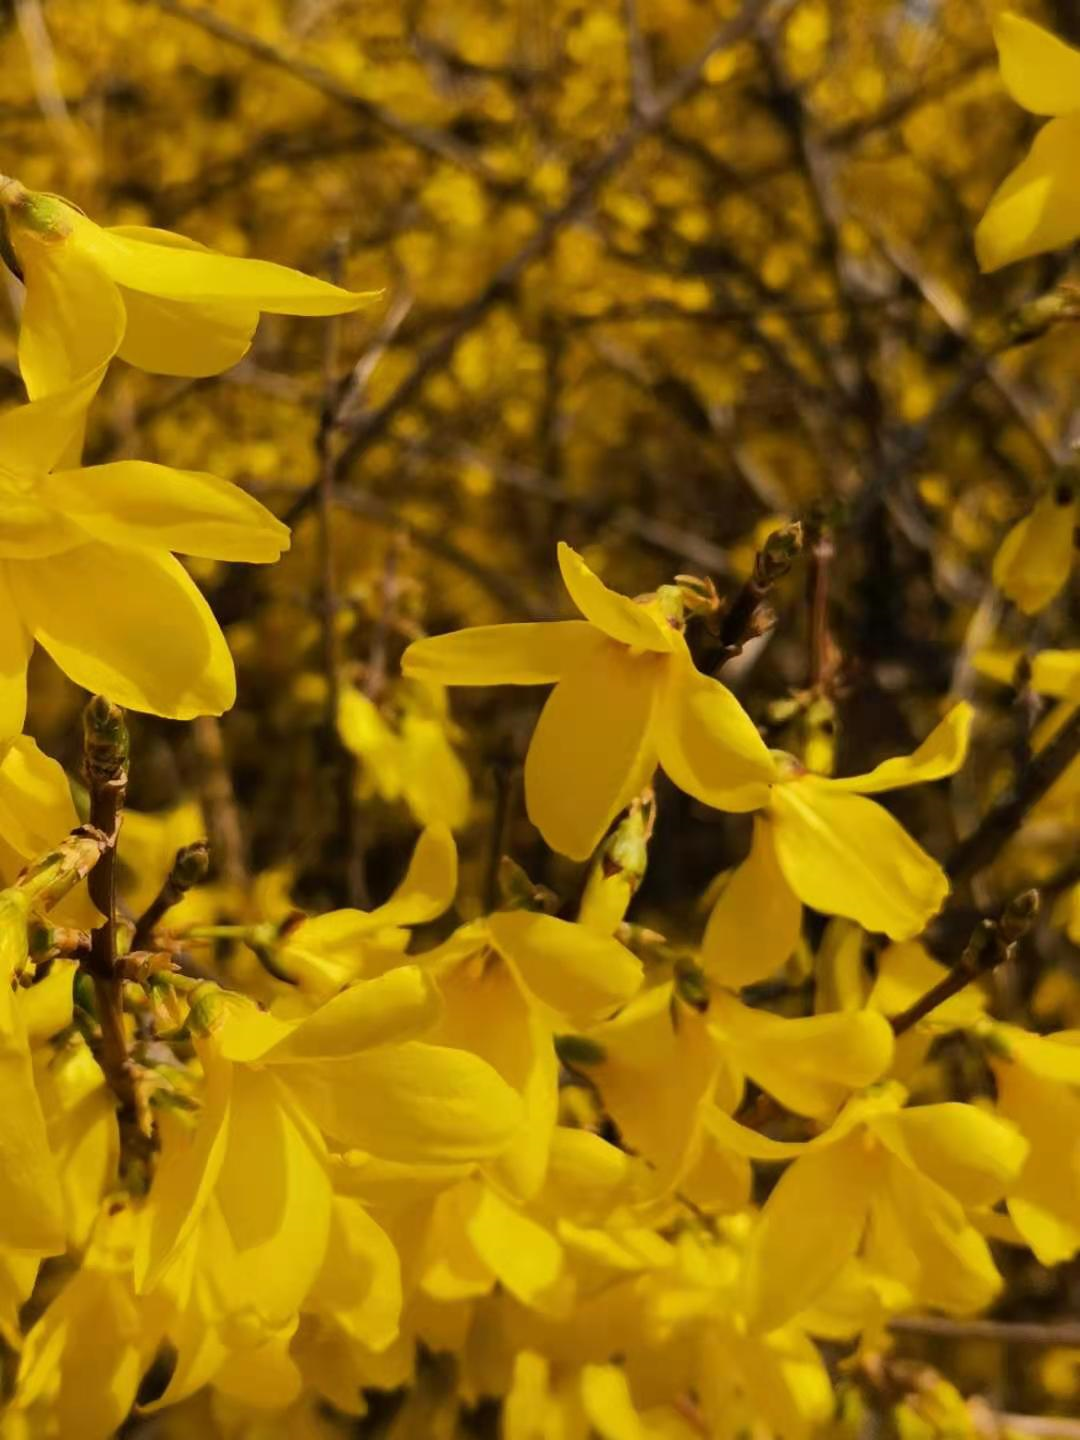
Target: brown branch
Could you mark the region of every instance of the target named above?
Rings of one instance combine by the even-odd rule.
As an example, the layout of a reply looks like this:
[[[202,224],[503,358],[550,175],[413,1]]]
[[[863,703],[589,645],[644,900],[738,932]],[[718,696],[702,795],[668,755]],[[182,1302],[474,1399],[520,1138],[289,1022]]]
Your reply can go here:
[[[799,522],[772,531],[756,556],[752,573],[721,620],[719,636],[726,660],[740,654],[748,640],[766,633],[777,622],[775,613],[767,602],[767,598],[779,580],[789,572],[803,545],[803,529]]]
[[[906,1009],[890,1019],[894,1035],[899,1036],[912,1028],[937,1008],[981,976],[989,973],[1014,955],[1017,942],[1031,927],[1039,911],[1039,891],[1029,890],[1011,900],[999,921],[984,918],[979,921],[960,958],[947,974]]]
[[[991,807],[973,831],[957,845],[944,868],[954,885],[969,878],[992,863],[1007,842],[1020,828],[1029,812],[1045,795],[1080,753],[1080,709],[1077,709],[1053,738],[1021,771],[1010,790]]]
[[[746,0],[741,14],[720,29],[700,53],[648,105],[633,116],[625,131],[582,172],[562,205],[542,216],[533,234],[461,311],[444,333],[419,355],[414,367],[382,405],[362,416],[339,457],[336,473],[340,480],[367,449],[385,434],[392,422],[419,394],[429,378],[449,364],[462,340],[480,325],[494,307],[512,293],[518,281],[534,262],[546,256],[560,233],[588,210],[600,188],[628,161],[642,141],[658,130],[672,110],[690,97],[701,83],[704,69],[714,55],[745,37],[757,23],[769,0]],[[284,518],[292,526],[317,499],[318,484],[309,486],[297,499]],[[153,0],[171,6],[179,0]]]
[[[242,891],[247,888],[249,871],[243,826],[233,787],[220,721],[214,716],[201,716],[192,723],[192,734],[198,765],[198,785],[215,871],[226,885]]]
[[[104,918],[92,934],[90,954],[84,963],[93,980],[98,1021],[101,1032],[99,1058],[104,1074],[118,1101],[123,1119],[131,1119],[137,1114],[137,1098],[134,1067],[129,1054],[123,1008],[123,983],[117,969],[115,858],[128,777],[129,741],[123,710],[99,694],[91,699],[84,711],[84,773],[90,793],[90,824],[107,837],[107,846],[87,877],[90,898]]]
[[[1047,1324],[986,1319],[953,1319],[941,1316],[899,1316],[889,1321],[889,1328],[897,1332],[949,1339],[966,1340],[970,1339],[995,1341],[1005,1344],[1014,1344],[1053,1348],[1059,1347],[1080,1347],[1080,1322]]]

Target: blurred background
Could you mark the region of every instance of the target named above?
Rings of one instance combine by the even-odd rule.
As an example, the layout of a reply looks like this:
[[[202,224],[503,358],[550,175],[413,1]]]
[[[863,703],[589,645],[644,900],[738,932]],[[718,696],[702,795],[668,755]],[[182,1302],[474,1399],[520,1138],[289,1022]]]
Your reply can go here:
[[[294,550],[273,570],[192,566],[227,629],[240,671],[240,702],[225,719],[182,726],[135,717],[130,844],[150,869],[204,828],[213,840],[216,918],[256,913],[263,892],[314,908],[384,899],[422,823],[446,818],[460,837],[463,913],[482,905],[503,850],[568,898],[582,872],[543,851],[520,805],[520,763],[541,697],[534,690],[433,693],[400,680],[397,660],[411,637],[461,625],[569,615],[555,561],[555,542],[567,539],[616,587],[637,595],[683,572],[712,577],[721,596],[737,595],[767,534],[800,519],[813,541],[771,598],[779,621],[722,672],[774,744],[848,772],[910,747],[931,728],[947,695],[980,703],[973,760],[955,783],[888,797],[903,821],[939,856],[967,829],[1027,744],[1038,701],[980,677],[974,661],[991,639],[1022,647],[1075,646],[1076,594],[1023,624],[991,590],[989,563],[1007,528],[1034,503],[1080,435],[1076,403],[1080,332],[1061,325],[1026,345],[1006,344],[1017,308],[1068,280],[1070,256],[1055,255],[980,277],[971,234],[992,192],[1025,151],[1038,123],[1003,92],[992,39],[990,0],[221,0],[0,0],[0,170],[75,202],[101,223],[164,226],[231,253],[271,258],[379,295],[358,315],[324,323],[265,317],[250,355],[228,376],[188,383],[112,367],[90,429],[88,461],[137,456],[229,477],[294,524]],[[747,827],[661,787],[650,869],[635,916],[679,939],[701,933],[700,893],[746,849]],[[952,1349],[949,1371],[1004,1409],[1068,1412],[1080,1381],[1080,1350],[1047,1352],[974,1336],[909,1341],[913,1355]],[[1038,937],[1042,969],[1013,988],[1031,1024],[1080,1025],[1077,951],[1057,927]],[[76,770],[79,697],[38,654],[30,729]],[[1017,1266],[1003,1318],[1062,1316],[1080,1309],[1080,1271]],[[5,275],[0,298],[0,400],[21,398],[14,348],[19,287]],[[1017,3],[1024,13],[1080,43],[1076,0]],[[994,897],[994,876],[957,911],[960,930]],[[1037,846],[997,883],[1039,880]],[[813,593],[825,600],[826,628],[813,624]]]

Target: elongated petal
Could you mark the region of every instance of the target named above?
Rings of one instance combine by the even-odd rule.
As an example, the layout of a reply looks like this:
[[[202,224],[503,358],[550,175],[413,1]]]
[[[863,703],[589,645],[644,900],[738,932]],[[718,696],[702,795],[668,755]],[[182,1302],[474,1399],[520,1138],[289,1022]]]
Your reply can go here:
[[[769,786],[776,776],[776,766],[755,726],[734,696],[722,683],[697,671],[683,642],[669,663],[657,720],[657,742],[662,769],[681,790],[706,804],[728,811],[745,811],[763,807],[768,801]]]
[[[1070,650],[1042,650],[1032,661],[1032,687],[1040,694],[1080,701],[1080,649]]]
[[[856,1134],[822,1152],[803,1155],[786,1171],[771,1194],[749,1244],[746,1260],[744,1297],[749,1322],[759,1330],[770,1331],[799,1313],[824,1291],[844,1265],[857,1254],[865,1228],[871,1194],[876,1183],[879,1167]]]
[[[87,220],[76,227],[76,240],[123,288],[171,299],[232,306],[246,304],[265,312],[312,316],[340,314],[360,308],[374,298],[373,292],[355,293],[277,263],[219,254],[171,232],[142,227],[116,227],[104,230]]]
[[[344,1146],[360,1149],[386,1159],[425,1164],[487,1159],[499,1153],[510,1140],[520,1119],[520,1103],[515,1093],[487,1063],[462,1051],[412,1041],[359,1053],[346,1059],[292,1065],[278,1072],[325,1135]]]
[[[198,1124],[193,1131],[186,1130],[174,1119],[163,1127],[162,1155],[155,1178],[153,1201],[148,1208],[146,1223],[140,1228],[135,1260],[135,1282],[140,1291],[152,1290],[199,1225],[220,1173],[228,1140],[229,1108],[232,1090],[233,1066],[212,1057],[204,1065],[206,1081]]]
[[[12,988],[15,968],[26,956],[25,911],[14,909],[9,901],[0,906],[0,1092],[4,1096],[0,1120],[0,1242],[5,1248],[51,1255],[63,1250],[65,1241],[62,1192],[48,1141],[45,1119],[35,1086],[25,1026]]]
[[[587,859],[616,815],[650,782],[657,761],[653,737],[653,718],[665,659],[649,654],[633,657],[621,646],[602,638],[585,660],[563,676],[543,708],[528,751],[524,775],[528,816],[550,847],[576,860]]]
[[[469,1208],[465,1224],[466,1232],[479,1257],[509,1291],[525,1304],[543,1310],[550,1301],[550,1294],[560,1278],[563,1262],[562,1248],[548,1230],[500,1197],[491,1186],[478,1184],[474,1202]]]
[[[1080,514],[1080,504],[1070,490],[1053,490],[1040,497],[1030,513],[1015,524],[1005,537],[994,559],[992,572],[995,585],[1026,614],[1035,614],[1050,603],[1069,579],[1074,556],[1073,532]]]
[[[580,555],[564,542],[559,542],[558,559],[562,577],[573,602],[586,619],[612,639],[635,648],[663,652],[671,651],[676,633],[649,609],[629,598],[609,589],[586,564]]]
[[[966,701],[954,706],[922,743],[910,756],[895,757],[881,763],[867,774],[835,779],[830,782],[834,789],[867,795],[935,780],[954,774],[960,769],[966,756],[974,710]]]
[[[357,1200],[336,1194],[332,1212],[329,1243],[324,1263],[312,1292],[305,1301],[305,1310],[330,1313],[351,1337],[370,1349],[383,1350],[396,1338],[402,1305],[401,1261],[391,1239]]]
[[[453,902],[457,887],[457,851],[453,836],[445,824],[433,824],[422,832],[414,849],[405,877],[387,902],[370,912],[368,918],[376,927],[412,926],[432,921],[445,912]]]
[[[630,999],[640,987],[642,976],[641,963],[621,942],[577,924],[542,914],[519,910],[494,914],[488,922],[492,941],[532,994],[564,1016],[582,1020],[602,1016]]]
[[[1016,102],[1035,114],[1047,116],[1059,115],[1080,109],[1080,51],[1062,41],[1050,31],[1010,11],[1005,11],[994,22],[994,36],[999,54],[1002,80]]]
[[[235,676],[231,655],[211,610],[184,569],[171,555],[129,551],[93,542],[61,557],[29,562],[10,562],[8,575],[21,614],[37,640],[71,678],[88,690],[103,693],[125,707],[177,719],[224,712],[235,700]]]
[[[25,859],[45,853],[79,823],[65,772],[58,762],[42,753],[30,736],[19,736],[0,749],[0,830],[6,842]]]
[[[129,289],[122,292],[127,326],[118,354],[127,363],[153,373],[196,378],[219,374],[235,365],[249,350],[259,318],[259,308],[242,304],[202,304],[166,299]]]
[[[42,501],[73,520],[94,539],[124,547],[146,548],[229,561],[271,563],[289,546],[289,530],[259,502],[235,485],[206,472],[190,472],[142,461],[123,461],[54,473],[43,479],[38,490]]]
[[[0,563],[0,741],[21,732],[25,720],[27,692],[26,671],[33,645],[32,639],[22,622],[15,605],[4,566]]]
[[[1080,195],[1074,182],[1074,163],[1080,136],[1080,109],[1049,121],[1039,132],[1026,158],[1007,177],[993,197],[975,232],[976,254],[983,271],[993,271],[1005,265],[1047,251],[1059,249],[1071,243],[1080,233]]]
[[[718,1028],[718,1042],[738,1065],[763,1089],[796,1113],[821,1117],[835,1110],[851,1093],[879,1079],[889,1067],[893,1054],[893,1034],[885,1017],[873,1012],[840,1012],[787,1020],[743,1005],[732,996],[715,996],[709,1014]]]
[[[1080,1096],[1058,1084],[1030,1073],[1024,1066],[997,1060],[993,1065],[1000,1113],[1019,1127],[1029,1144],[1029,1153],[1020,1175],[1009,1185],[1008,1211],[1023,1237],[1043,1266],[1069,1261],[1080,1249]]]
[[[552,684],[597,651],[599,638],[594,627],[582,621],[481,626],[413,642],[402,656],[403,673],[447,685]]]
[[[1016,1126],[970,1104],[947,1102],[907,1108],[894,1114],[877,1116],[869,1123],[876,1137],[902,1161],[941,1185],[967,1207],[995,1204],[1021,1170],[1028,1148]]]
[[[267,1327],[286,1325],[302,1303],[321,1269],[329,1236],[331,1188],[318,1140],[292,1115],[272,1074],[237,1065],[233,1079],[228,1139],[214,1194],[231,1241],[231,1252],[221,1256],[221,1289],[242,1299]]]
[[[831,782],[808,777],[774,787],[775,838],[779,863],[792,888],[806,904],[825,913],[853,918],[867,930],[882,932],[894,939],[911,939],[919,933],[944,902],[949,886],[942,868],[909,837],[897,820],[873,801],[835,789]]]
[[[604,1440],[648,1440],[649,1433],[633,1403],[625,1371],[621,1366],[610,1364],[587,1364],[581,1370],[581,1394],[583,1409],[593,1429]]]
[[[702,963],[712,978],[734,990],[763,980],[774,974],[791,955],[797,943],[801,927],[802,905],[780,870],[773,841],[771,822],[765,817],[755,817],[751,852],[729,879],[709,917],[702,945]]]
[[[124,307],[117,287],[94,260],[66,242],[44,243],[28,231],[15,228],[15,244],[26,287],[18,344],[20,372],[32,401],[64,390],[75,381],[86,380],[93,393],[121,342],[125,326]]]
[[[434,1024],[439,1014],[438,998],[430,981],[416,965],[405,965],[373,980],[358,982],[328,1001],[261,1057],[262,1064],[282,1064],[344,1058],[371,1047],[413,1038]]]
[[[885,1166],[886,1182],[876,1190],[868,1227],[866,1257],[869,1264],[907,1287],[915,1302],[955,1313],[970,1314],[985,1308],[1002,1286],[987,1243],[967,1219],[960,1204],[932,1180],[892,1158]]]
[[[13,407],[0,414],[0,465],[17,475],[37,480],[80,446],[87,410],[102,376],[95,372],[77,380],[62,390],[39,397],[28,404]],[[68,463],[77,464],[76,455]]]

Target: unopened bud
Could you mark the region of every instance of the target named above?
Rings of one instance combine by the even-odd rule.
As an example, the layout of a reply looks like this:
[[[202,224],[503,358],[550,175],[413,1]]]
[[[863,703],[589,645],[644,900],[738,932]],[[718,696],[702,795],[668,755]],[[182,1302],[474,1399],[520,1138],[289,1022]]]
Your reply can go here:
[[[84,766],[87,780],[92,784],[114,784],[119,782],[125,774],[129,758],[129,738],[123,710],[102,695],[94,695],[83,711],[84,745]]]
[[[498,885],[504,908],[532,910],[551,914],[559,907],[558,897],[548,888],[534,883],[523,868],[509,856],[504,855],[499,862]]]
[[[1012,944],[1028,932],[1038,915],[1040,908],[1040,895],[1038,889],[1029,889],[1013,898],[1006,907],[999,925],[1001,935],[1007,944]]]
[[[755,558],[754,573],[755,584],[763,591],[773,586],[790,571],[795,560],[803,548],[803,526],[797,520],[770,533]]]
[[[226,999],[219,987],[210,981],[198,987],[189,1000],[188,1027],[192,1034],[201,1038],[208,1037],[221,1028],[226,1018]]]
[[[1016,344],[1024,343],[1039,337],[1056,324],[1080,321],[1080,288],[1074,285],[1063,284],[1054,290],[1037,297],[1021,306],[1005,325],[1009,342]]]
[[[180,892],[185,892],[197,885],[206,877],[209,866],[209,849],[206,841],[199,841],[183,847],[177,851],[170,875],[170,881]]]

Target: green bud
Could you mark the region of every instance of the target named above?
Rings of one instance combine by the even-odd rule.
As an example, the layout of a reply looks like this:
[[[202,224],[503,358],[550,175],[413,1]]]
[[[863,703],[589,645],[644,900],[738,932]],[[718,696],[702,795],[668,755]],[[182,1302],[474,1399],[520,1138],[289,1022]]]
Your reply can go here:
[[[226,1017],[226,997],[217,985],[211,982],[205,982],[191,995],[189,1003],[188,1028],[193,1035],[204,1039],[222,1027]]]
[[[84,767],[88,781],[92,784],[107,784],[119,781],[128,767],[130,751],[129,738],[123,710],[102,695],[94,695],[83,711],[84,745]]]
[[[701,1012],[707,1011],[710,1001],[710,987],[708,979],[703,969],[688,957],[683,956],[676,962],[674,980],[675,992],[680,1000],[694,1010]]]

